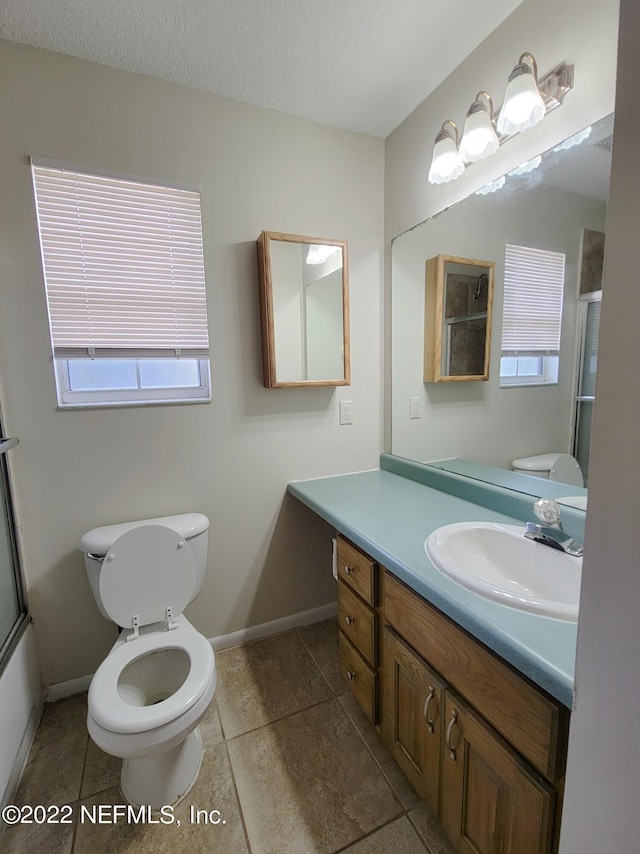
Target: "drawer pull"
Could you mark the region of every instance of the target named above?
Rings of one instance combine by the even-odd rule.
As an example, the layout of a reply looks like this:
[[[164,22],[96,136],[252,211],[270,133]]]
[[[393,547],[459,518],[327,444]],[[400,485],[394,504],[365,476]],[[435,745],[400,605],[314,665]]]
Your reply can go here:
[[[354,568],[347,565],[344,566],[344,571],[345,575],[350,575]]]
[[[346,676],[349,681],[351,681],[355,678],[356,674],[354,671],[347,670],[346,672]]]
[[[434,698],[435,694],[434,688],[430,684],[429,688],[429,692],[424,704],[423,715],[424,719],[427,724],[428,731],[432,734],[434,733],[434,721],[429,718],[429,707]]]
[[[354,624],[356,619],[349,616],[346,616],[345,619],[345,624],[348,626],[350,626]]]
[[[458,718],[458,714],[456,710],[452,710],[452,716],[447,728],[446,735],[446,746],[450,754],[450,758],[454,761],[456,761],[456,749],[452,746],[451,742],[451,738],[455,724],[457,723]]]

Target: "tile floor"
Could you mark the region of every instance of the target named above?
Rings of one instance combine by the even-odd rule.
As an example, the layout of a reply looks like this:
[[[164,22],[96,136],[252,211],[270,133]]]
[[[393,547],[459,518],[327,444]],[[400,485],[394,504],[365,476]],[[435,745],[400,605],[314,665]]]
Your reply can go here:
[[[61,854],[133,854],[151,852],[236,854],[452,854],[446,840],[343,683],[337,664],[337,624],[329,620],[216,654],[218,681],[216,696],[200,727],[206,750],[199,778],[184,802],[175,808],[173,824],[138,824],[114,819],[112,805],[124,803],[118,787],[120,762],[96,748],[86,731],[86,695],[80,695],[46,706],[15,800],[16,804],[68,805],[72,823],[18,825],[4,829],[0,844],[3,854],[54,852]],[[216,820],[218,816],[217,823],[203,823],[205,814]]]

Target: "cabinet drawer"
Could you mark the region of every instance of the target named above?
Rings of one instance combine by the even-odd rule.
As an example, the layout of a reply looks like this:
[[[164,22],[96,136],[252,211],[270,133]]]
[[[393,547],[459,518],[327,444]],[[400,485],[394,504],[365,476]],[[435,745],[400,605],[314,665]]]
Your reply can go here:
[[[377,664],[377,639],[376,635],[377,621],[377,614],[370,608],[343,582],[338,581],[338,622],[340,628],[371,666],[375,668]]]
[[[338,576],[362,597],[366,603],[372,607],[376,607],[376,572],[377,564],[368,557],[342,538],[338,536],[337,561]]]
[[[487,721],[537,769],[549,780],[558,780],[563,774],[564,741],[567,733],[569,712],[534,686],[505,662],[388,572],[385,577],[385,620],[458,691],[464,696]]]
[[[373,724],[377,725],[377,676],[341,631],[339,633],[339,660],[340,670],[343,676],[347,680],[354,695]]]

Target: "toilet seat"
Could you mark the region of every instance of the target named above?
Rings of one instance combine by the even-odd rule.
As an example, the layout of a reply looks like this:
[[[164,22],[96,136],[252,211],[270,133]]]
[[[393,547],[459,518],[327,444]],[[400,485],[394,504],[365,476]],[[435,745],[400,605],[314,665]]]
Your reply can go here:
[[[182,627],[168,631],[159,631],[139,636],[135,641],[122,643],[112,650],[96,671],[89,688],[88,703],[90,714],[99,725],[112,732],[130,733],[147,731],[172,721],[192,707],[202,695],[211,681],[216,659],[212,647],[205,637],[191,628]],[[176,648],[183,651],[189,656],[190,668],[187,677],[180,687],[169,698],[148,706],[135,706],[123,700],[118,690],[120,676],[125,667],[148,654]]]
[[[104,608],[115,623],[124,628],[135,628],[166,620],[170,623],[172,619],[182,613],[191,598],[196,582],[196,567],[193,554],[183,537],[174,530],[160,525],[145,525],[126,531],[112,545],[104,556],[99,582],[99,589]]]

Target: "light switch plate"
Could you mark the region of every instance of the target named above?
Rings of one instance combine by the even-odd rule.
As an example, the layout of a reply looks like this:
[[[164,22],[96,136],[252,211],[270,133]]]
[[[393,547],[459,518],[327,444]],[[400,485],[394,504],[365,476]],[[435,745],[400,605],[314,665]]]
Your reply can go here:
[[[410,403],[409,410],[409,419],[420,419],[422,416],[422,402],[420,397],[410,397],[409,402]]]

